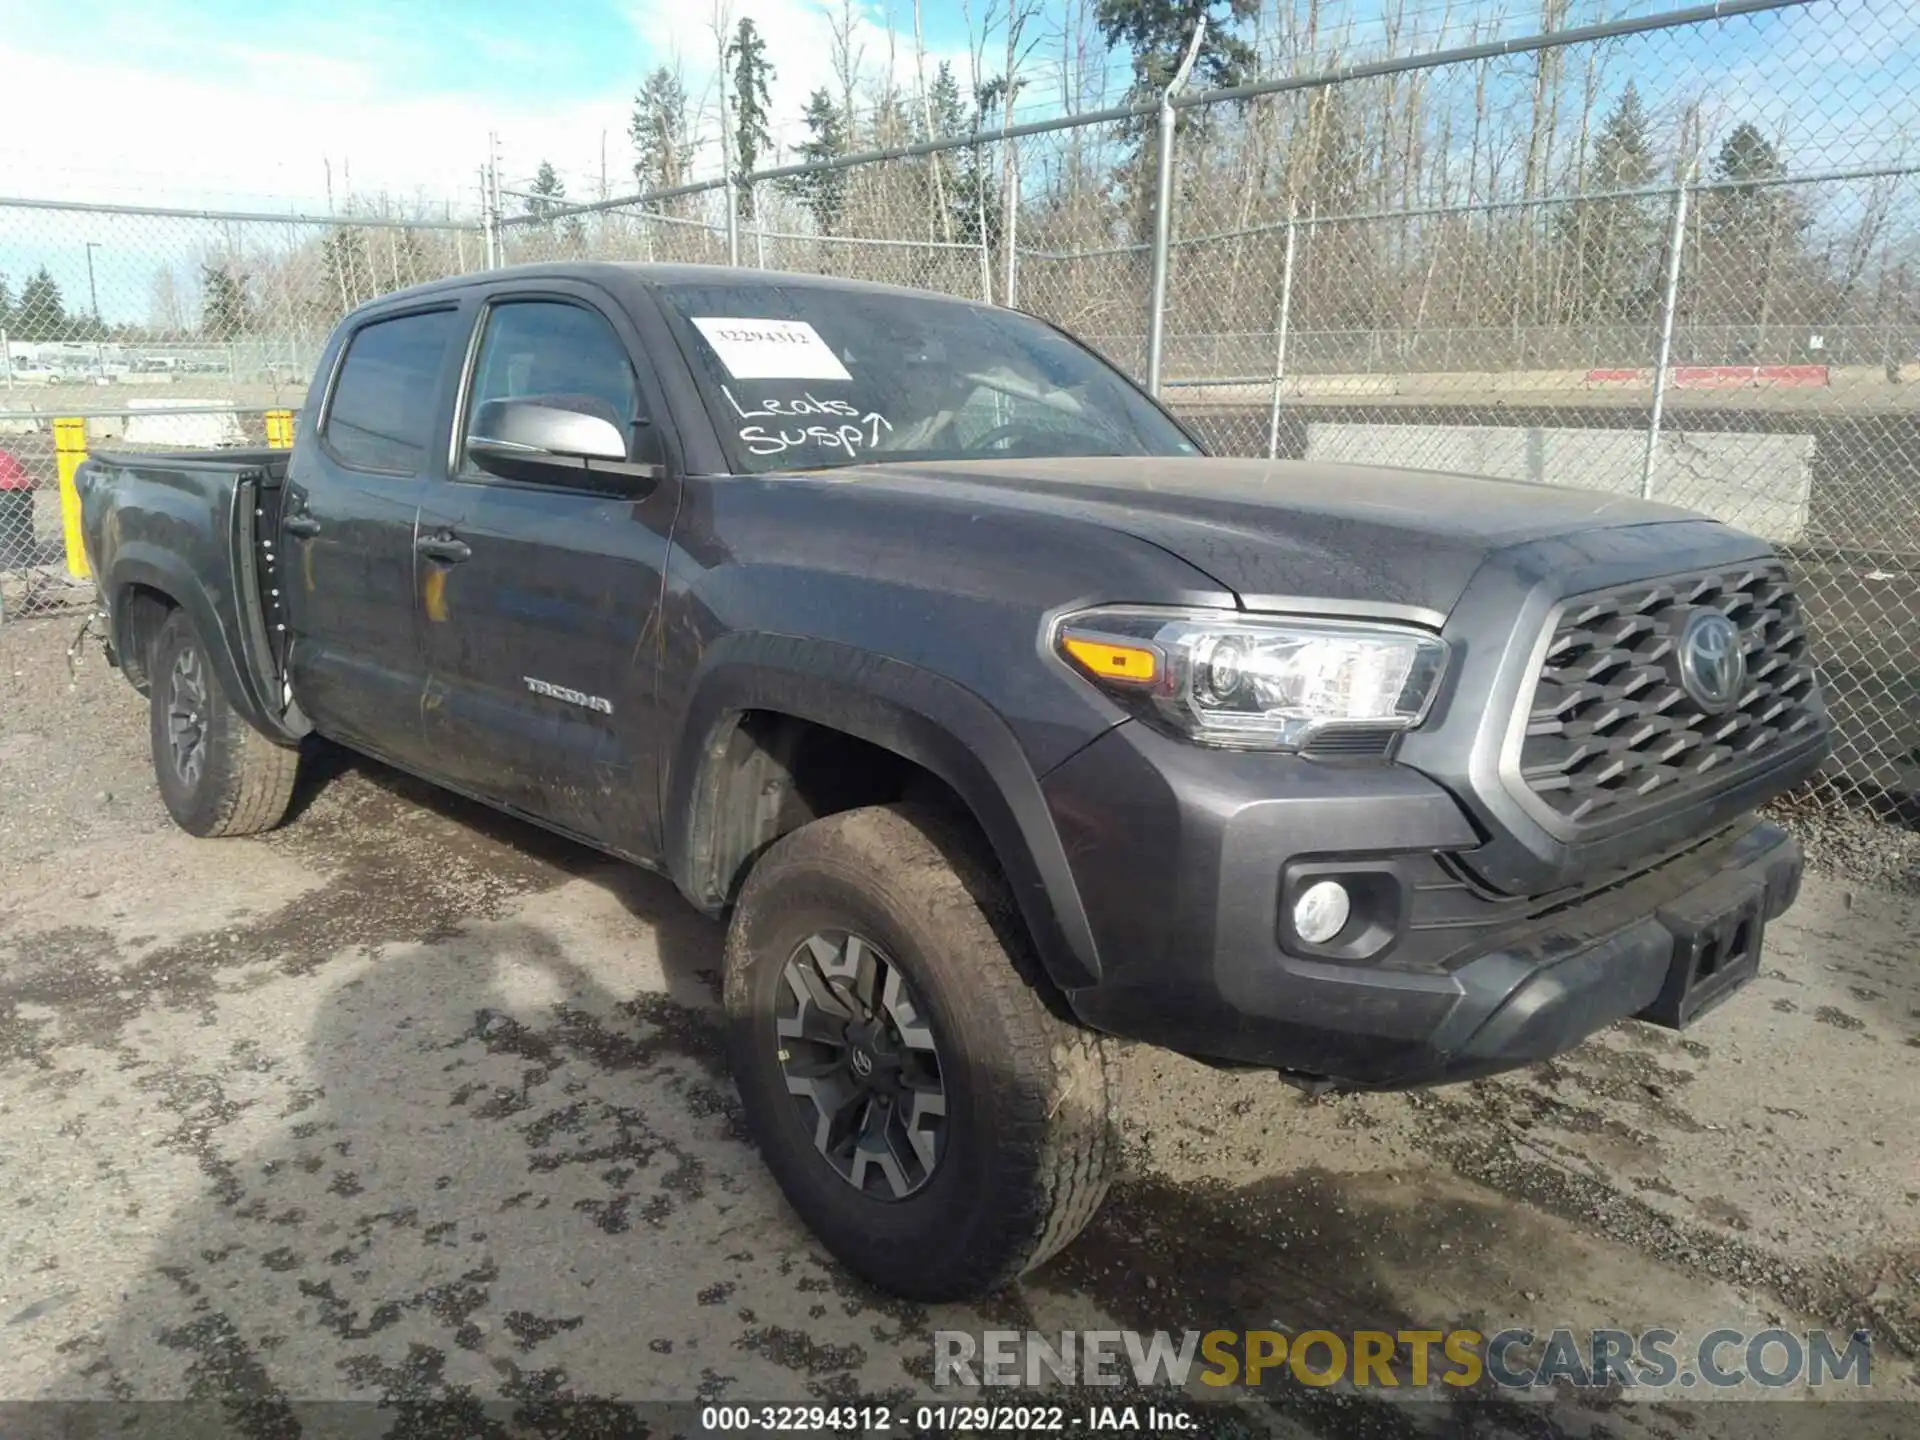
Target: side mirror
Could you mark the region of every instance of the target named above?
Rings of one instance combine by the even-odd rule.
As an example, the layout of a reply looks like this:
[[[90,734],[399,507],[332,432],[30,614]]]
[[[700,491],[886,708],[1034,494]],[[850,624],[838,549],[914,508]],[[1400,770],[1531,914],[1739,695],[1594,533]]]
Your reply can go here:
[[[507,479],[631,493],[651,487],[664,473],[658,464],[632,462],[621,426],[600,415],[531,400],[492,400],[480,406],[469,427],[466,452],[472,463],[486,472]]]

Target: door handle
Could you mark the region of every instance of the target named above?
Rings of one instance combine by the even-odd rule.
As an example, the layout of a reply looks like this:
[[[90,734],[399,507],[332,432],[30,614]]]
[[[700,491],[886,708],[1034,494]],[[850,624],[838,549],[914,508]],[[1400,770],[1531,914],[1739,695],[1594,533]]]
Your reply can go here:
[[[320,521],[309,514],[301,512],[288,515],[282,521],[283,528],[288,534],[301,538],[307,538],[318,534],[322,527]]]
[[[442,534],[437,536],[422,536],[415,541],[415,548],[418,554],[449,564],[458,563],[469,558],[472,552],[470,546],[451,534]]]

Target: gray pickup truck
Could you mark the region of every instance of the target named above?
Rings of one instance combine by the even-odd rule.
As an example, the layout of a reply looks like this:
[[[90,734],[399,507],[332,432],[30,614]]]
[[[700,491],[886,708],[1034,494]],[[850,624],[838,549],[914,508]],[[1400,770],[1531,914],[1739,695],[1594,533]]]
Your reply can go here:
[[[1617,497],[1447,474],[1206,458],[1184,427],[1103,360],[1043,321],[978,303],[820,278],[687,267],[568,265],[495,271],[394,293],[347,316],[329,342],[288,452],[97,456],[77,481],[111,657],[149,698],[156,781],[173,818],[197,836],[259,832],[285,817],[303,740],[313,733],[669,876],[693,906],[730,920],[724,964],[730,1059],[751,1131],[793,1207],[847,1266],[886,1289],[928,1299],[978,1294],[1042,1262],[1087,1223],[1115,1166],[1105,1037],[1123,1037],[1321,1087],[1427,1086],[1539,1061],[1626,1017],[1682,1027],[1756,974],[1765,925],[1795,899],[1802,861],[1790,836],[1751,812],[1822,764],[1830,732],[1790,580],[1763,542],[1691,513]]]

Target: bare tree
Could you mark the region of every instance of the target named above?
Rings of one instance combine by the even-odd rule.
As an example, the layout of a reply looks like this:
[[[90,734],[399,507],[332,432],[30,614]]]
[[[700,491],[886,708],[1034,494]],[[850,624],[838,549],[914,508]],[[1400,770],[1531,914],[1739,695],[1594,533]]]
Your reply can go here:
[[[913,0],[913,16],[915,51],[915,77],[919,105],[925,137],[932,139],[938,135],[926,72],[926,55],[921,0]],[[953,239],[952,217],[946,195],[945,176],[946,161],[944,155],[936,154],[930,157],[929,169],[932,213],[938,225],[940,238],[948,243]]]
[[[855,97],[861,78],[865,53],[864,41],[859,36],[860,18],[852,0],[840,0],[840,5],[829,17],[832,68],[841,93],[843,125],[850,148],[859,149]]]
[[[186,308],[183,304],[173,267],[168,264],[159,269],[153,277],[149,322],[153,329],[170,338],[181,336],[187,329]]]

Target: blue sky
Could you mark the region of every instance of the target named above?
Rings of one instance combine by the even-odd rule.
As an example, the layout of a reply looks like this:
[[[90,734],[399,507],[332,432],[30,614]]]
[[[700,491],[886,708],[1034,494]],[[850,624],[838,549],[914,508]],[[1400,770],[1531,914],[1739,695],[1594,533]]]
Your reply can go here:
[[[9,120],[0,125],[0,190],[8,194],[269,209],[324,206],[328,190],[472,203],[490,132],[498,133],[508,183],[526,180],[542,158],[557,164],[573,197],[594,198],[604,157],[611,188],[627,189],[632,155],[625,131],[634,88],[653,65],[678,62],[712,125],[714,8],[753,16],[770,42],[778,139],[793,144],[806,91],[832,81],[829,13],[850,6],[869,79],[891,64],[903,83],[912,81],[914,0],[556,0],[542,8],[514,0],[177,0],[0,0],[0,67]],[[1889,53],[1912,52],[1920,7],[1907,0],[1818,0],[1806,9],[1700,29],[1696,46],[1669,35],[1641,43],[1633,68],[1665,59],[1681,89],[1721,71],[1721,101],[1769,109],[1804,130],[1829,122],[1884,132],[1893,110],[1912,114],[1911,68],[1889,64]],[[1404,0],[1403,51],[1435,49],[1491,34],[1524,35],[1541,23],[1537,0]],[[1026,95],[1029,115],[1059,110],[1062,31],[1091,11],[1091,0],[1042,0]],[[1402,0],[1321,0],[1327,32],[1349,60],[1380,48],[1380,14]],[[961,0],[922,0],[929,68],[948,57],[965,78],[968,46]],[[1565,23],[1672,8],[1686,0],[1575,0]],[[1091,103],[1116,101],[1126,82],[1125,56],[1095,57],[1108,83]],[[970,0],[974,20],[1005,14],[1006,0]],[[989,47],[988,72],[1000,69],[997,34]],[[1666,89],[1653,74],[1642,89]]]
[[[0,0],[0,68],[10,117],[57,112],[60,124],[0,127],[0,187],[13,194],[203,203],[324,199],[329,160],[337,194],[350,177],[356,191],[471,193],[490,131],[501,134],[505,175],[523,178],[544,158],[561,167],[573,194],[598,185],[602,132],[616,191],[632,162],[625,130],[633,91],[648,68],[679,60],[695,102],[712,107],[713,0],[559,0],[537,11],[522,0],[468,0],[439,4],[336,0],[324,7],[287,0],[164,0],[148,5],[100,0]],[[733,18],[751,14],[772,42],[778,118],[796,122],[806,90],[830,78],[828,6],[821,0],[722,0]],[[853,5],[868,73],[883,69],[890,41],[902,78],[912,73],[912,0],[895,0],[891,38],[884,4]],[[953,0],[928,0],[924,18],[927,46],[933,57],[965,55],[965,30]]]
[[[712,127],[715,0],[555,0],[541,12],[520,0],[306,0],[0,0],[1,193],[29,197],[273,211],[324,211],[329,198],[380,196],[473,215],[490,132],[498,133],[506,183],[523,185],[543,158],[558,166],[574,199],[596,198],[603,154],[612,191],[632,189],[627,123],[633,91],[649,68],[677,62]],[[1609,55],[1604,94],[1631,76],[1669,118],[1686,98],[1705,99],[1711,136],[1746,118],[1781,136],[1796,168],[1885,162],[1920,144],[1920,4],[1912,0],[1818,0],[1795,9],[1632,40],[1572,57],[1575,75],[1589,53]],[[182,244],[182,221],[104,220],[0,209],[0,269],[18,286],[25,270],[49,263],[72,304],[85,294],[86,239],[97,240],[96,276],[108,318],[143,318],[154,256]],[[903,85],[913,78],[913,0],[720,0],[732,17],[754,16],[777,69],[773,107],[791,145],[806,92],[832,84],[830,13],[850,5],[866,78],[877,81],[890,60]],[[1541,14],[1536,0],[1406,0],[1403,54],[1535,31]],[[1092,0],[1044,0],[1027,73],[1027,117],[1061,110],[1062,37]],[[1385,39],[1380,16],[1398,0],[1323,0],[1323,53],[1304,69],[1378,53]],[[965,80],[968,47],[960,0],[922,0],[930,69],[946,57]],[[1675,8],[1685,0],[1575,0],[1565,24]],[[1085,88],[1083,103],[1113,103],[1126,86],[1126,57],[1098,55],[1082,56],[1107,83]],[[1465,69],[1428,75],[1433,97],[1472,102],[1472,74]],[[1526,60],[1503,62],[1502,94],[1524,106]],[[1006,0],[968,0],[977,24],[986,9],[1003,16]],[[988,74],[1001,68],[997,33],[989,44]]]
[[[282,0],[0,0],[0,96],[0,195],[195,208],[321,213],[353,194],[474,216],[490,133],[498,134],[504,184],[523,185],[543,159],[557,165],[573,198],[597,198],[603,157],[613,193],[634,189],[627,126],[634,89],[653,66],[677,63],[709,130],[715,127],[713,0],[556,0],[538,13],[522,0],[334,0],[326,6]],[[0,269],[17,289],[31,269],[48,264],[72,309],[87,304],[87,241],[94,241],[95,279],[106,319],[145,319],[157,256],[189,252],[208,237],[200,223],[159,218],[100,217],[0,208]],[[729,21],[753,15],[777,68],[773,104],[793,141],[807,90],[832,81],[828,0],[719,0]],[[849,0],[865,74],[877,80],[890,52],[903,83],[913,73],[912,0],[895,0],[891,33],[884,0]],[[967,54],[958,4],[926,0],[928,65]]]

